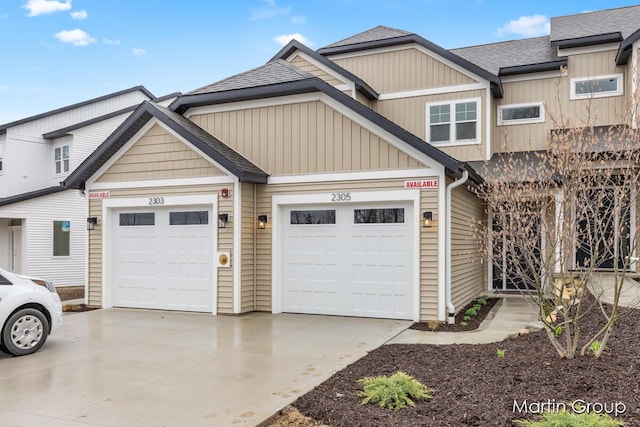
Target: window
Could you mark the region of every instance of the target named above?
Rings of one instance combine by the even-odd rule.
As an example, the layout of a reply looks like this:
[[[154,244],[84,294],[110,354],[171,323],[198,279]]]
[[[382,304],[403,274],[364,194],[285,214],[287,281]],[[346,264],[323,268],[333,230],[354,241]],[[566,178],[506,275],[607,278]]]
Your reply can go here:
[[[443,103],[431,103],[427,104],[427,141],[434,144],[460,144],[479,143],[480,128],[479,127],[479,99],[455,101]]]
[[[570,96],[573,100],[578,99],[604,97],[622,95],[623,79],[622,74],[617,74],[615,75],[599,76],[592,78],[577,78],[571,79],[571,92]]]
[[[354,224],[379,224],[383,223],[385,224],[394,223],[404,223],[404,208],[384,208],[380,209],[354,209]]]
[[[208,211],[190,211],[186,212],[170,212],[170,225],[207,225],[209,221]]]
[[[120,213],[119,216],[119,226],[151,226],[155,225],[155,213]]]
[[[70,256],[70,221],[53,221],[53,256]]]
[[[60,174],[69,172],[70,162],[69,164],[69,159],[70,145],[63,145],[55,148],[54,151],[55,174]]]
[[[3,158],[0,154],[0,174],[4,173],[3,172]]]
[[[297,210],[295,211],[291,211],[290,216],[290,224],[295,225],[309,225],[336,224],[336,210]]]
[[[538,103],[526,104],[516,104],[500,106],[498,108],[498,125],[512,125],[532,123],[541,123],[545,121],[545,114],[543,102]]]

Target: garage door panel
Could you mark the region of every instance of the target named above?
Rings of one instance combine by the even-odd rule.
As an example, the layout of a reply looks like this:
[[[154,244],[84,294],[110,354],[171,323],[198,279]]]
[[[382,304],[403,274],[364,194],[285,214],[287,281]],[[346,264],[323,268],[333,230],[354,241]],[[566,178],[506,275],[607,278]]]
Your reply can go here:
[[[187,212],[181,212],[185,209],[174,207],[161,207],[145,213],[136,213],[134,209],[125,209],[115,212],[116,224],[114,232],[114,271],[113,276],[114,306],[138,308],[152,308],[212,312],[213,292],[212,269],[215,231],[208,220],[211,216],[208,208],[193,207]]]
[[[283,279],[283,310],[293,312],[412,319],[412,256],[414,227],[411,220],[411,204],[400,203],[388,208],[370,208],[353,205],[343,205],[331,210],[322,207],[285,209],[284,218],[291,219],[283,228]],[[318,225],[312,221],[331,221],[331,224]],[[335,211],[335,216],[316,214]]]

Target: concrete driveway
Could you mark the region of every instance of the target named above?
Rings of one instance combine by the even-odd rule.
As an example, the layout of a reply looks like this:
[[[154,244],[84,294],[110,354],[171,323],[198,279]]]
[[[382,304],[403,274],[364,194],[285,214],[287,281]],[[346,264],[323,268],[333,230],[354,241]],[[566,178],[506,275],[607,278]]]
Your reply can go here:
[[[37,354],[18,358],[0,355],[0,424],[14,427],[29,426],[252,426],[258,424],[339,370],[396,335],[412,323],[406,321],[286,314],[254,313],[242,316],[214,316],[203,314],[141,310],[107,309],[66,315],[62,327]]]

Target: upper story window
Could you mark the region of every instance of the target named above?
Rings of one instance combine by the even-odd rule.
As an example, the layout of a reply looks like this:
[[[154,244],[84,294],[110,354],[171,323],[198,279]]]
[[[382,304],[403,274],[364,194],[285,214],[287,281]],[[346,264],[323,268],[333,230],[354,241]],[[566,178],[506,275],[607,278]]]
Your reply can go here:
[[[471,144],[480,142],[480,122],[479,99],[473,99],[469,100],[459,100],[443,102],[427,103],[427,124],[426,137],[427,141],[433,144],[442,145]]]
[[[0,174],[4,173],[3,172],[3,157],[1,153],[0,155]]]
[[[599,76],[591,78],[575,78],[571,79],[571,92],[570,96],[571,100],[588,98],[605,97],[622,95],[623,91],[623,74],[616,74],[614,75]]]
[[[54,154],[55,174],[61,174],[69,172],[70,164],[70,145],[61,145],[54,148]]]
[[[498,106],[498,125],[510,125],[534,123],[541,123],[545,121],[545,112],[543,102],[536,102],[538,103],[522,104],[515,104]]]

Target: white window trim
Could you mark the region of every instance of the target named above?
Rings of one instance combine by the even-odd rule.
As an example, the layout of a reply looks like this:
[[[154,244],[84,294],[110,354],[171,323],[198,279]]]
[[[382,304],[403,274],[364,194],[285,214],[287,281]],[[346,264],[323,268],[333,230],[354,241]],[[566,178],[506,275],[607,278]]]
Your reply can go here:
[[[53,176],[63,176],[68,175],[71,171],[71,152],[72,148],[70,142],[64,142],[66,143],[61,143],[54,145],[53,150]],[[66,146],[70,147],[69,148],[68,152],[69,169],[66,171],[64,171],[64,158],[62,157],[63,149]],[[56,166],[57,160],[56,162],[55,155],[56,149],[61,149],[61,172],[56,172]]]
[[[528,124],[535,123],[542,123],[546,121],[545,114],[544,102],[533,102],[531,103],[526,103],[514,104],[502,105],[498,106],[497,115],[497,126],[510,125]],[[502,120],[502,110],[506,109],[536,107],[536,106],[540,108],[540,116],[536,118],[519,119],[507,120]]]
[[[476,145],[481,144],[481,133],[482,129],[481,122],[481,100],[480,96],[475,98],[461,99],[456,99],[444,101],[430,102],[426,104],[425,116],[426,120],[425,140],[431,144],[438,147],[468,145]],[[476,138],[472,139],[456,141],[455,138],[455,104],[475,102],[477,107],[476,114]],[[436,105],[444,105],[446,104],[450,105],[450,137],[449,141],[435,142],[431,142],[430,127],[430,107]]]
[[[597,98],[619,96],[623,94],[623,76],[622,72],[617,74],[603,75],[590,77],[572,78],[570,81],[570,99],[575,100]],[[609,92],[601,92],[582,94],[576,94],[575,87],[576,83],[595,80],[606,79],[610,79],[615,77],[617,80],[617,90]]]

